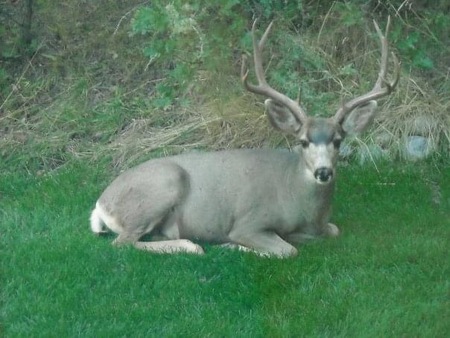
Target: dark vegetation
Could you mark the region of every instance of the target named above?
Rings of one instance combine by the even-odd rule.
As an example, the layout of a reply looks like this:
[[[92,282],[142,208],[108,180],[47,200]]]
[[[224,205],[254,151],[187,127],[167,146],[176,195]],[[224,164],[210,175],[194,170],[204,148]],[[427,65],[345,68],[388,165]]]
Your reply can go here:
[[[364,149],[372,149],[369,158],[376,157],[378,148],[390,159],[401,157],[401,145],[405,136],[418,132],[432,138],[437,153],[447,156],[449,147],[449,73],[448,62],[450,29],[449,6],[446,1],[337,1],[244,1],[230,0],[214,3],[207,1],[154,1],[150,3],[101,1],[89,2],[61,1],[56,4],[46,1],[3,1],[0,11],[0,150],[2,169],[21,168],[33,173],[51,171],[76,158],[95,161],[113,157],[113,164],[122,167],[140,161],[154,151],[171,153],[193,148],[218,148],[286,145],[286,140],[270,130],[262,114],[260,99],[245,94],[239,83],[240,54],[251,51],[249,29],[254,18],[260,18],[261,30],[273,19],[276,23],[267,54],[268,77],[273,85],[293,97],[301,90],[302,102],[310,114],[331,115],[342,100],[370,89],[376,76],[379,51],[371,20],[376,19],[383,27],[389,14],[394,18],[389,41],[402,61],[402,79],[396,94],[384,103],[375,126],[366,139],[355,144],[364,159]]]

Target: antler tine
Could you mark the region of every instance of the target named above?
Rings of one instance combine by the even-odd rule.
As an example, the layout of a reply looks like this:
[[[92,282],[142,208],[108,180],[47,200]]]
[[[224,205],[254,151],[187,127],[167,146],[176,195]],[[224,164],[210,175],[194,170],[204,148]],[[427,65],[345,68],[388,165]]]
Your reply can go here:
[[[273,21],[270,23],[259,42],[257,41],[255,32],[256,30],[256,25],[258,20],[256,19],[252,26],[252,32],[253,48],[254,64],[256,76],[258,81],[260,85],[267,85],[265,77],[265,73],[262,62],[262,52],[265,43],[272,27]]]
[[[386,80],[388,63],[389,49],[387,37],[390,26],[390,15],[388,18],[384,36],[377,23],[373,20],[376,31],[381,43],[381,55],[380,68],[377,80],[372,90],[367,93],[348,101],[339,108],[334,117],[338,122],[342,122],[346,115],[348,113],[358,106],[362,105],[372,100],[376,100],[392,93],[398,83],[400,75],[400,64],[395,54],[391,52],[395,66],[395,76],[393,81],[389,82]]]
[[[384,36],[380,29],[376,21],[374,19],[373,21],[377,34],[381,42],[381,47],[382,51],[381,55],[380,70],[377,81],[376,82],[374,88],[381,88],[383,82],[385,81],[387,73],[388,50],[388,42],[386,36],[388,35],[390,26],[390,16],[388,16],[388,18]]]
[[[273,24],[273,22],[270,23],[259,42],[256,37],[255,31],[256,31],[257,20],[255,20],[252,27],[253,50],[254,64],[256,77],[258,81],[257,86],[248,82],[248,76],[249,72],[246,65],[246,56],[244,55],[242,59],[241,74],[242,81],[246,89],[251,92],[268,97],[279,103],[289,109],[297,118],[300,122],[304,123],[307,119],[307,115],[298,103],[287,96],[277,91],[268,85],[265,77],[265,73],[262,61],[262,51]]]

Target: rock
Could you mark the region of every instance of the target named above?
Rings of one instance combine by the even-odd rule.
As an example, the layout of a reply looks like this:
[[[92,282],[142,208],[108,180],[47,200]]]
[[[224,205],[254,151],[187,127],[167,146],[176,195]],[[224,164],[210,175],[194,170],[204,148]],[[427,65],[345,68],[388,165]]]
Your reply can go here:
[[[433,152],[434,148],[434,142],[429,138],[422,136],[407,136],[405,143],[405,154],[408,159],[415,160],[424,159]]]

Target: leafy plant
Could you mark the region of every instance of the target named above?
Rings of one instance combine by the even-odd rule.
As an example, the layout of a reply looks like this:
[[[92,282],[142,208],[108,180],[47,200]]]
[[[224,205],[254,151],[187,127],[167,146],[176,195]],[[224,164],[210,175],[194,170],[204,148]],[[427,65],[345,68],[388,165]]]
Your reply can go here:
[[[431,58],[426,54],[428,54],[427,50],[420,33],[417,31],[412,31],[405,38],[400,40],[397,45],[398,49],[401,51],[402,55],[407,57],[410,61],[413,66],[421,69],[428,70],[433,68],[434,64]]]
[[[154,102],[159,106],[166,106],[172,104],[183,92],[194,79],[196,72],[202,69],[211,70],[215,67],[217,57],[220,61],[231,55],[229,43],[233,36],[229,30],[241,30],[243,23],[233,12],[239,1],[229,0],[219,6],[200,0],[187,5],[184,1],[175,1],[169,4],[164,1],[154,1],[151,7],[143,7],[136,12],[132,22],[132,34],[140,34],[148,37],[148,41],[143,48],[144,55],[149,58],[149,67],[161,68],[160,75],[163,81],[155,87],[158,99]],[[213,10],[217,15],[213,31],[206,32]],[[231,23],[226,35],[221,31],[226,23]]]
[[[282,13],[291,20],[295,20],[302,12],[302,1],[282,2],[271,0],[254,1],[247,3],[237,0],[228,0],[217,3],[204,0],[194,0],[189,3],[179,0],[173,1],[169,4],[162,0],[156,0],[149,6],[140,8],[134,16],[131,27],[132,35],[140,34],[146,36],[149,40],[143,47],[143,53],[149,60],[149,67],[161,69],[160,74],[163,84],[155,87],[156,93],[156,105],[161,107],[172,104],[180,98],[199,72],[205,71],[209,72],[226,71],[226,67],[233,64],[235,59],[246,46],[252,46],[248,35],[243,38],[246,27],[254,18],[272,18]],[[210,24],[213,17],[214,24]]]

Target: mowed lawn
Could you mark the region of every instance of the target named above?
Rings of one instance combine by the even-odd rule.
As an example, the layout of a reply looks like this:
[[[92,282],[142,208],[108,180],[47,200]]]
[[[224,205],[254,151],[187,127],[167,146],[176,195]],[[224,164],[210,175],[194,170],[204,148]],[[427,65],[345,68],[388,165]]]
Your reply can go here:
[[[450,170],[447,164],[433,163],[427,164],[391,164],[361,167],[353,165],[340,168],[332,221],[341,227],[342,235],[338,239],[322,240],[303,246],[298,257],[281,260],[205,245],[205,256],[152,254],[127,247],[111,247],[114,236],[98,238],[91,234],[88,223],[89,213],[99,195],[113,177],[106,166],[78,163],[38,177],[12,172],[3,172],[0,179],[1,321],[0,333],[2,337],[342,337],[448,337],[450,332]]]

